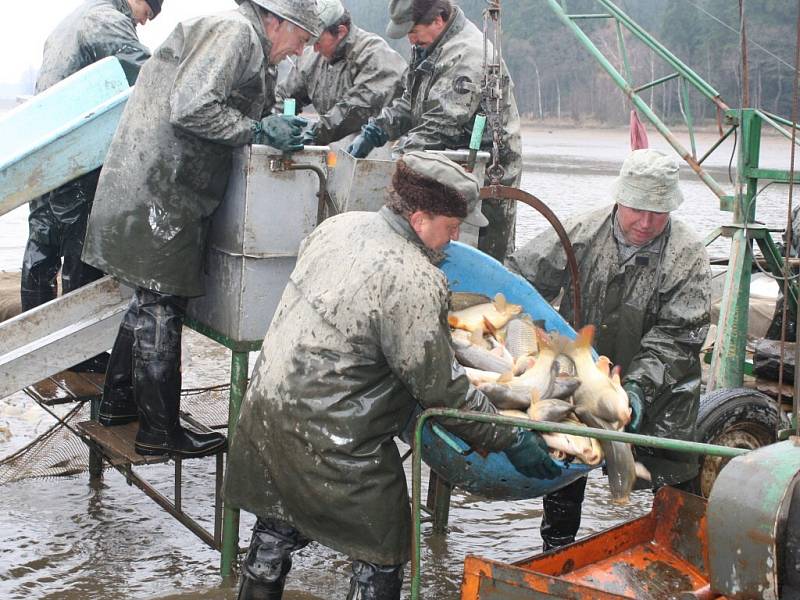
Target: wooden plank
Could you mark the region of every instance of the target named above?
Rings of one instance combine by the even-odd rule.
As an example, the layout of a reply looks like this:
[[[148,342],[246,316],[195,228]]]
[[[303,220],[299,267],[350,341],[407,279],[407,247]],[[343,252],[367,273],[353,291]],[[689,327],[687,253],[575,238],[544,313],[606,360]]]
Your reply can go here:
[[[119,426],[107,427],[95,421],[86,421],[78,424],[77,427],[103,448],[106,460],[113,465],[120,465],[124,464],[139,465],[154,464],[168,462],[170,456],[142,456],[135,451],[134,445],[139,423],[135,422]]]
[[[100,396],[102,392],[105,375],[100,373],[62,371],[26,388],[26,393],[37,401],[49,405],[88,400]]]

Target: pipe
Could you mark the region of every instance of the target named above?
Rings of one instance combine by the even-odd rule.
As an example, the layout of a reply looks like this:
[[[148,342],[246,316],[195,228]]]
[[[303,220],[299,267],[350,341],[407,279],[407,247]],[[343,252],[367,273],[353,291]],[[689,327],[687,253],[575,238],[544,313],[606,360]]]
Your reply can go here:
[[[319,177],[319,190],[317,194],[319,200],[318,204],[317,221],[317,226],[325,219],[325,212],[326,204],[331,213],[331,216],[338,213],[337,207],[330,201],[327,191],[327,175],[321,168],[315,165],[291,163],[288,160],[285,165],[286,170],[294,171],[299,170],[308,170],[313,172]]]

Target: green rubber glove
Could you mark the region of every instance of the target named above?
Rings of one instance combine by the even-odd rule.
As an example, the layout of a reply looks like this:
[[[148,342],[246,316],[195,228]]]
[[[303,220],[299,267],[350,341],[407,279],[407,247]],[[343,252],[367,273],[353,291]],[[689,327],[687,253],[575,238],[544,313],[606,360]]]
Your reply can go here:
[[[642,422],[644,410],[644,393],[641,387],[636,382],[626,382],[622,387],[627,393],[631,410],[631,419],[626,427],[626,431],[633,433],[638,432]]]
[[[270,115],[255,123],[253,130],[253,143],[269,145],[279,150],[286,151],[294,151],[303,150],[302,135],[304,127],[308,124],[307,120],[301,117],[285,115]]]
[[[533,477],[539,479],[552,479],[561,474],[561,469],[550,457],[548,448],[542,437],[538,433],[528,430],[520,430],[517,440],[504,451],[510,462],[518,472],[527,477]]]
[[[383,129],[371,122],[361,127],[362,131],[348,147],[347,152],[356,158],[365,158],[374,148],[383,146],[388,140],[388,135]]]

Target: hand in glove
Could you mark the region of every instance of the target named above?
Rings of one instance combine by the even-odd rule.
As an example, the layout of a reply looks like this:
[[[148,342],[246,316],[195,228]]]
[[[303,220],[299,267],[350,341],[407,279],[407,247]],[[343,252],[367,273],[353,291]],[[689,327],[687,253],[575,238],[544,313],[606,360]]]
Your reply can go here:
[[[622,385],[628,396],[629,403],[631,410],[631,419],[626,427],[626,431],[633,433],[637,433],[641,425],[644,411],[644,394],[642,388],[636,383],[632,382],[628,382]]]
[[[301,117],[284,115],[270,115],[255,123],[253,130],[253,143],[260,144],[266,144],[283,151],[293,151],[302,150],[303,146],[301,139],[302,130],[308,124],[307,120]]]
[[[302,134],[301,141],[303,145],[315,145],[319,125],[319,121],[314,121],[309,123],[308,127],[304,130]]]
[[[348,147],[347,152],[356,158],[365,158],[374,148],[383,146],[388,140],[388,134],[374,123],[370,122],[362,127],[362,131]]]
[[[504,451],[510,462],[518,472],[527,477],[534,477],[538,479],[552,479],[560,475],[561,469],[551,458],[546,444],[543,439],[538,433],[528,430],[520,430],[517,440]]]

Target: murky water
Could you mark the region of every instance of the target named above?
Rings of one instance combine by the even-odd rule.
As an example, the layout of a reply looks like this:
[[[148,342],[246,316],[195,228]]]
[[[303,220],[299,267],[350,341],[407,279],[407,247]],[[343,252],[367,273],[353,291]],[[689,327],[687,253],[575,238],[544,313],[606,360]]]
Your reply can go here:
[[[116,472],[108,470],[101,485],[90,487],[87,475],[18,483],[1,488],[0,535],[0,597],[11,599],[48,598],[70,600],[113,598],[233,598],[234,592],[220,581],[217,571],[219,557]],[[453,496],[448,536],[423,535],[423,598],[456,598],[458,594],[464,556],[469,553],[509,562],[537,553],[541,545],[538,529],[542,501],[490,502],[456,491]],[[525,132],[525,172],[521,186],[544,201],[562,218],[609,202],[611,183],[629,149],[626,130],[554,130],[530,129]],[[314,543],[296,555],[285,598],[292,600],[344,598],[347,592],[349,560]],[[50,426],[51,418],[20,394],[0,400],[0,456],[7,456]],[[649,492],[636,493],[630,506],[622,508],[609,503],[603,479],[595,473],[590,479],[580,535],[593,533],[648,511],[653,497]],[[226,381],[229,358],[225,349],[192,332],[186,332],[184,348],[185,385],[194,386]],[[677,214],[704,233],[730,221],[730,214],[719,212],[717,198],[686,169],[682,186],[687,201]],[[213,494],[213,460],[187,461],[184,466],[184,509],[208,527],[211,523]],[[0,270],[18,270],[27,233],[25,207],[0,218]],[[788,196],[784,187],[771,186],[759,198],[758,217],[771,227],[783,227]],[[767,140],[762,151],[762,166],[787,168],[788,145],[778,138]],[[525,205],[519,210],[518,243],[524,243],[548,224]],[[159,464],[140,471],[166,495],[172,496],[172,466]],[[727,165],[732,145],[726,144],[706,163],[714,177],[727,184]],[[253,517],[242,515],[241,542],[247,542]],[[724,256],[728,245],[717,241],[711,253]],[[651,133],[652,147],[667,149],[667,145]],[[706,149],[714,136],[703,135],[698,144]]]

